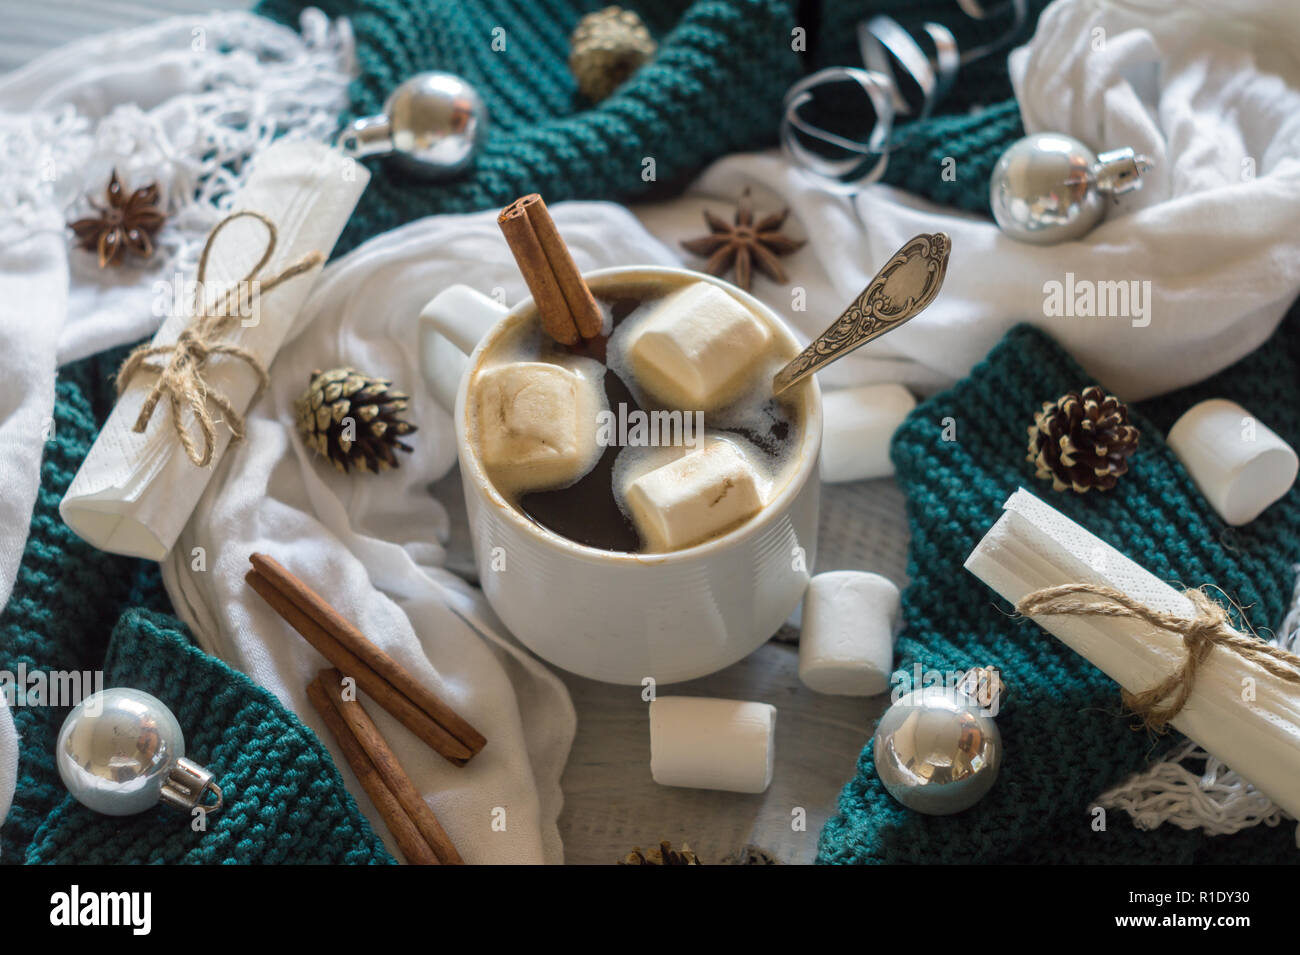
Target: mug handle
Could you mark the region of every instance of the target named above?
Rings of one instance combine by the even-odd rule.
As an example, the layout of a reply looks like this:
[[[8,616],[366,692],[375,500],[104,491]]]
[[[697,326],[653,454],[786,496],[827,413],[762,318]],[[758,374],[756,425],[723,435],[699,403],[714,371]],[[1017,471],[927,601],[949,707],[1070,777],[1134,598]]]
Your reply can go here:
[[[448,413],[453,413],[460,382],[468,367],[468,356],[486,333],[509,309],[466,285],[452,285],[428,302],[419,315],[420,366],[427,385],[437,401]]]

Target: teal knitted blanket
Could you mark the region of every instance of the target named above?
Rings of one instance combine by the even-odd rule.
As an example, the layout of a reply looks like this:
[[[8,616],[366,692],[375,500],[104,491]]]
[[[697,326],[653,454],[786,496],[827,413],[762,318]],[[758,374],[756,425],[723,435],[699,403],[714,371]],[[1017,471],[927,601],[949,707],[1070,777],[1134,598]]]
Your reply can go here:
[[[1094,831],[1090,800],[1161,755],[1177,733],[1158,741],[1132,728],[1133,718],[1121,711],[1118,686],[1082,657],[1029,621],[1011,619],[1010,607],[961,565],[1001,512],[1002,502],[1019,486],[1026,487],[1161,578],[1191,586],[1216,584],[1247,611],[1256,629],[1275,628],[1283,619],[1300,559],[1300,486],[1246,527],[1229,528],[1214,513],[1162,438],[1175,419],[1196,401],[1219,396],[1238,402],[1294,446],[1300,446],[1300,303],[1267,344],[1229,369],[1193,387],[1135,406],[1132,418],[1143,434],[1129,474],[1107,494],[1056,493],[1035,478],[1026,457],[1028,425],[1040,403],[1094,382],[1049,337],[1025,325],[1012,330],[967,379],[918,406],[895,436],[891,452],[907,502],[911,529],[910,584],[903,596],[904,629],[897,646],[899,671],[910,672],[914,662],[943,672],[986,663],[1000,667],[1011,691],[997,719],[1006,749],[1000,776],[991,793],[973,808],[954,816],[930,817],[906,810],[886,793],[875,772],[871,744],[866,745],[834,815],[820,834],[820,863],[972,862],[1165,863],[1258,863],[1299,861],[1292,823],[1215,837],[1167,826],[1140,832],[1125,812],[1110,810],[1105,831]],[[947,417],[957,421],[957,441],[939,440]]]
[[[454,181],[431,183],[385,160],[369,160],[383,172],[373,178],[336,250],[343,253],[368,237],[421,216],[498,207],[527,192],[542,191],[550,203],[568,199],[634,200],[672,191],[722,154],[776,146],[783,94],[801,73],[831,65],[861,65],[854,25],[874,13],[888,13],[913,30],[929,19],[946,24],[966,49],[1006,34],[1010,20],[1005,14],[982,22],[964,16],[950,0],[829,0],[822,5],[783,0],[669,0],[620,3],[640,13],[659,45],[657,56],[607,100],[593,106],[579,95],[567,64],[569,35],[580,16],[608,4],[595,0],[261,0],[257,12],[294,26],[306,6],[351,19],[361,73],[350,89],[351,105],[343,120],[380,113],[385,99],[400,82],[420,71],[438,69],[457,73],[478,87],[490,115],[488,139],[471,173]],[[973,63],[931,119],[900,125],[884,180],[940,202],[987,212],[987,177],[1002,150],[1023,133],[1002,54]],[[944,158],[961,157],[961,181],[942,178]],[[1031,18],[1019,36],[1026,37],[1047,0],[1029,0]],[[805,50],[796,50],[795,26],[807,30]]]
[[[470,176],[433,184],[381,159],[383,174],[373,178],[337,248],[342,252],[367,237],[425,215],[502,206],[523,193],[543,191],[547,200],[632,198],[686,180],[709,161],[728,152],[758,148],[773,142],[781,95],[800,72],[800,59],[791,49],[792,5],[782,0],[676,0],[634,5],[659,43],[659,55],[610,98],[594,107],[580,97],[567,65],[569,35],[580,16],[606,4],[560,0],[263,0],[257,11],[295,26],[303,7],[316,6],[331,16],[349,16],[356,35],[360,77],[352,84],[349,119],[381,112],[385,98],[401,81],[423,70],[440,69],[459,74],[479,88],[489,112],[489,135]]]

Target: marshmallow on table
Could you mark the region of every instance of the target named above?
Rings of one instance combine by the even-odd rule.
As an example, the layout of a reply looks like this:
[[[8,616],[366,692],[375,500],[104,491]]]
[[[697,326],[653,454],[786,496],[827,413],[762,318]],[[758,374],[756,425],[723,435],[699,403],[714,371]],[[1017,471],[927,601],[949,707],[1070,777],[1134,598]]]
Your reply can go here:
[[[894,632],[900,609],[900,592],[892,582],[877,574],[852,571],[835,571],[816,575],[811,579],[804,598],[799,656],[799,675],[802,682],[815,692],[837,695],[868,696],[883,693],[888,689],[893,660]]]
[[[662,697],[650,703],[651,770],[654,781],[660,785],[721,790],[745,793],[761,793],[769,787],[773,775],[776,708],[769,704],[712,698]]]
[[[478,449],[483,464],[495,477],[520,490],[558,486],[578,479],[590,468],[598,454],[595,423],[599,400],[595,393],[597,385],[578,372],[552,363],[519,361],[483,368],[475,384]]]
[[[742,452],[726,441],[715,440],[639,477],[627,488],[626,503],[637,529],[653,550],[666,551],[682,548],[705,540],[756,513],[763,506],[755,471]]]
[[[637,329],[627,351],[636,379],[658,399],[676,407],[693,410],[709,410],[734,397],[748,371],[772,339],[770,329],[740,302],[718,286],[700,280],[661,299]]]
[[[821,476],[823,481],[834,483],[893,475],[894,470],[890,457],[890,442],[893,434],[916,405],[916,400],[906,388],[896,384],[882,384],[826,392],[823,396],[823,437],[821,455]]]
[[[1263,510],[1286,494],[1295,480],[1300,464],[1295,451],[1281,438],[1239,405],[1224,399],[1210,399],[1193,406],[1176,421],[1167,437],[1168,446],[1179,458],[1202,493],[1227,524],[1238,526],[1254,520]]]

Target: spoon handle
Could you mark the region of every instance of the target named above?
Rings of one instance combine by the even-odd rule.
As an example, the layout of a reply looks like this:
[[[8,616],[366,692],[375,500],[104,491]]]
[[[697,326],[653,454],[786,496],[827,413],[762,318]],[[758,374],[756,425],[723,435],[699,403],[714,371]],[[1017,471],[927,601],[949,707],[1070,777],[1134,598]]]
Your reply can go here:
[[[778,394],[846,354],[904,324],[931,304],[943,283],[951,249],[950,238],[944,233],[917,235],[899,249],[863,291],[835,322],[784,367],[773,379],[773,393]]]

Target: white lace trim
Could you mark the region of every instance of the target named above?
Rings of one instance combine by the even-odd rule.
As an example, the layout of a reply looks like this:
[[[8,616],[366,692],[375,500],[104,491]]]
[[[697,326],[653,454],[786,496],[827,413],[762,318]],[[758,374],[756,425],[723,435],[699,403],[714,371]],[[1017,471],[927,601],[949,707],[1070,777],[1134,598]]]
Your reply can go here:
[[[1212,835],[1231,834],[1262,823],[1271,827],[1292,818],[1263,794],[1224,764],[1188,739],[1161,761],[1100,796],[1094,805],[1126,810],[1139,830],[1152,830],[1167,822],[1185,830],[1200,828]],[[1290,609],[1272,644],[1295,651],[1300,640],[1300,567],[1296,567],[1297,578]],[[1300,848],[1300,826],[1296,827],[1296,845]]]
[[[314,7],[301,14],[301,33],[244,11],[224,12],[184,20],[184,32],[202,37],[203,53],[187,58],[186,86],[147,111],[132,103],[118,104],[98,120],[82,115],[69,105],[53,113],[0,114],[0,240],[13,241],[37,229],[63,229],[68,218],[87,213],[86,196],[99,199],[114,167],[129,189],[157,181],[169,218],[158,238],[159,250],[148,267],[186,271],[195,265],[201,243],[246,176],[247,161],[277,136],[330,140],[347,102],[347,86],[355,70],[353,37],[346,19],[331,21]],[[138,43],[143,57],[161,56],[149,41],[177,27],[175,21],[117,35],[127,49]],[[74,280],[91,279],[95,271],[89,253],[79,253],[71,259]]]

